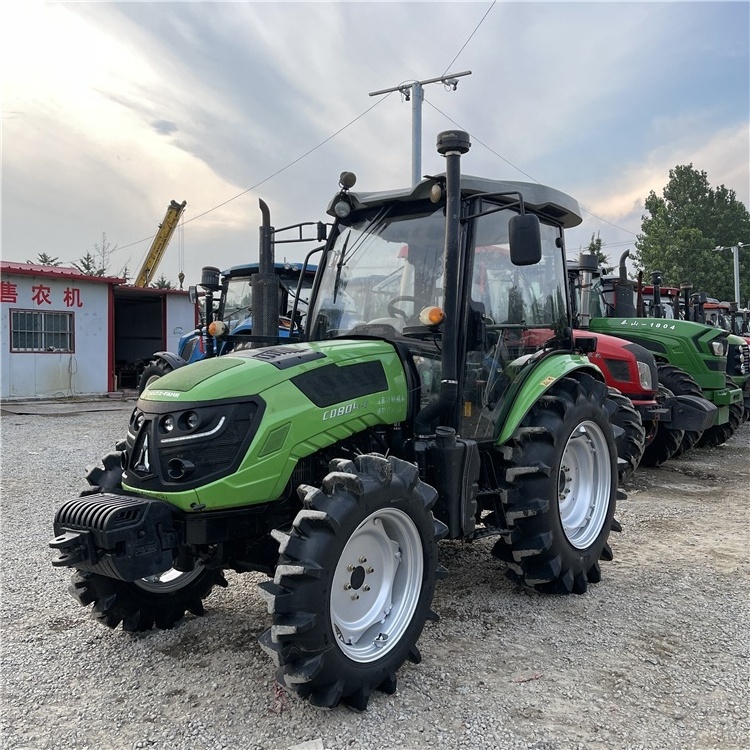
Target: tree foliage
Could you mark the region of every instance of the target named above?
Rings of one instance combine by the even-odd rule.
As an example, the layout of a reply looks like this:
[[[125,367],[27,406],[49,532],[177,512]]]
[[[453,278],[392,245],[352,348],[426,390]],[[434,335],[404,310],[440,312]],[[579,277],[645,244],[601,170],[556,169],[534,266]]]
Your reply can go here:
[[[100,277],[106,275],[109,268],[111,256],[116,251],[117,246],[108,241],[105,233],[102,233],[100,243],[93,243],[94,252],[89,251],[77,261],[73,261],[73,266],[86,275]]]
[[[660,197],[652,190],[645,202],[646,215],[642,216],[642,233],[637,236],[635,263],[647,275],[656,270],[663,272],[663,284],[677,287],[683,282],[691,282],[695,291],[702,291],[721,300],[734,300],[733,253],[728,250],[715,251],[717,246],[732,247],[744,242],[750,244],[750,214],[746,206],[738,200],[735,191],[721,185],[715,189],[710,187],[706,172],[696,170],[691,164],[677,166],[669,171],[669,180]],[[739,250],[741,303],[747,305],[750,294],[750,247]]]
[[[27,260],[27,263],[53,267],[57,267],[61,265],[61,261],[57,257],[53,257],[44,252],[40,252],[38,255],[36,260]]]
[[[174,289],[175,287],[172,281],[168,280],[162,273],[152,286],[159,289]]]
[[[603,250],[603,246],[604,244],[599,235],[598,231],[595,236],[592,232],[591,240],[586,250],[587,253],[592,253],[596,255],[598,262],[598,264],[605,274],[610,274],[614,270],[614,266],[609,265],[609,259],[607,254]]]
[[[99,267],[97,260],[90,252],[88,252],[78,260],[73,262],[73,266],[86,276],[103,276],[105,272],[105,269]]]

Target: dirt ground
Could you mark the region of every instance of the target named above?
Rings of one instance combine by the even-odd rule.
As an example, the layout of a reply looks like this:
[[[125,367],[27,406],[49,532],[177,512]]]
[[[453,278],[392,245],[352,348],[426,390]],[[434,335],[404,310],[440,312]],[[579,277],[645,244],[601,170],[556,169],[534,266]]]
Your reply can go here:
[[[7,564],[2,574],[2,709],[0,713],[1,747],[16,750],[125,748],[283,750],[304,743],[319,750],[389,750],[393,748],[489,748],[507,750],[742,750],[750,745],[750,423],[746,423],[724,447],[694,451],[655,470],[640,469],[627,484],[616,514],[624,530],[610,535],[615,560],[602,563],[602,580],[581,596],[552,597],[526,592],[508,581],[490,551],[492,540],[471,544],[441,542],[440,556],[450,575],[439,583],[433,605],[441,620],[427,625],[419,641],[422,663],[403,665],[395,695],[374,694],[366,712],[320,711],[286,693],[275,683],[273,665],[256,640],[270,620],[257,588],[261,574],[227,574],[229,588],[215,590],[206,601],[205,617],[188,616],[176,629],[135,635],[102,628],[66,592],[70,572],[50,566],[53,511],[82,488],[84,466],[95,462],[124,433],[127,411],[77,414],[9,414],[2,417],[2,551]]]

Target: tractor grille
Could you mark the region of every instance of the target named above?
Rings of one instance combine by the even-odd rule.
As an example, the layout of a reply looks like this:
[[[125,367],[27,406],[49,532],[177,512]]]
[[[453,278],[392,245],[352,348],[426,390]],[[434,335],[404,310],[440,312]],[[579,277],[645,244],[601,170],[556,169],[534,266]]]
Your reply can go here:
[[[175,405],[167,404],[158,405],[142,401],[134,412],[128,434],[124,484],[135,489],[153,491],[182,491],[198,487],[232,473],[243,459],[256,432],[263,412],[263,403],[259,398],[247,401],[216,403]]]

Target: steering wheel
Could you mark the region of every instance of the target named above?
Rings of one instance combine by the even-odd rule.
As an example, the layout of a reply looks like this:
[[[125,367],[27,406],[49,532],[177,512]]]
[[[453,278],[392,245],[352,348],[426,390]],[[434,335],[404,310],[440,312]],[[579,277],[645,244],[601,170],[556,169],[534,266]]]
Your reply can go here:
[[[407,295],[405,296],[397,296],[391,299],[387,304],[387,311],[391,317],[401,317],[404,321],[408,321],[413,316],[409,316],[406,312],[395,306],[398,302],[416,302],[416,297]]]

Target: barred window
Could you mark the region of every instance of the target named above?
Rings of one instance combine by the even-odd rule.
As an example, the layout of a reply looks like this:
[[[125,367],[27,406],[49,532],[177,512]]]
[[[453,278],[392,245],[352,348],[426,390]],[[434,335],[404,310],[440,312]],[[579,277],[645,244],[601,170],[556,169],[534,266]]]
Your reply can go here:
[[[74,352],[74,313],[62,312],[48,312],[28,310],[11,310],[11,352]]]

